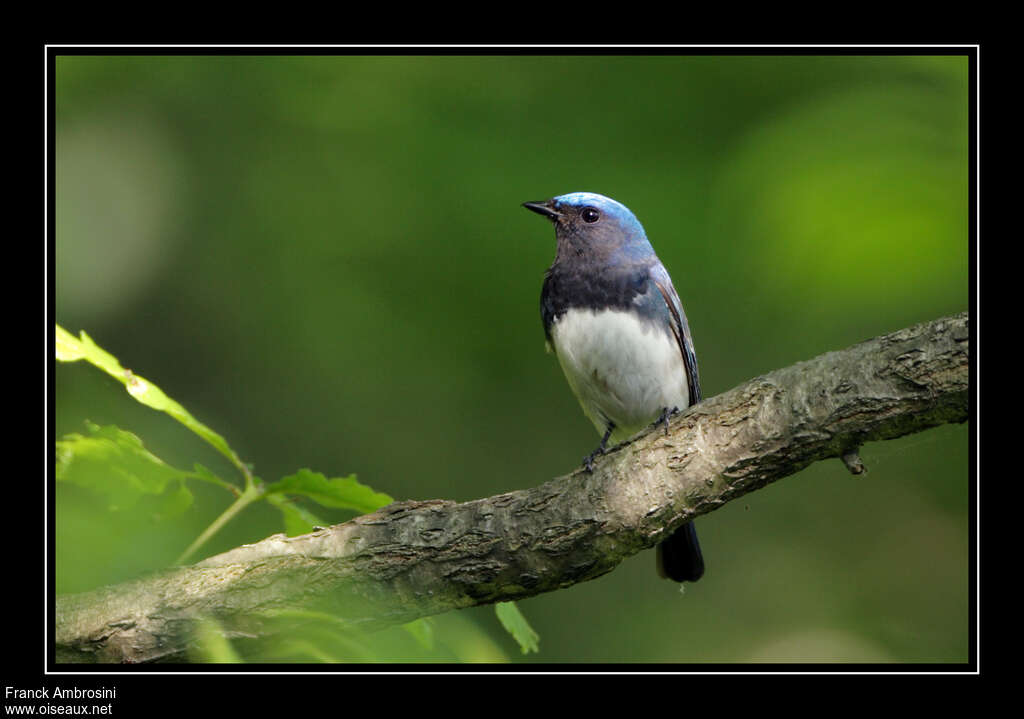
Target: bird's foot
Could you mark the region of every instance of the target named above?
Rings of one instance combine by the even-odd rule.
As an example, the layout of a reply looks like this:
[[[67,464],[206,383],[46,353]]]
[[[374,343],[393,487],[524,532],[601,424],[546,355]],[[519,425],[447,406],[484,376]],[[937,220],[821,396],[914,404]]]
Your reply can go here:
[[[609,423],[600,443],[597,448],[583,459],[582,466],[588,474],[593,472],[593,462],[594,458],[605,453],[606,449],[607,443],[615,427],[615,423]]]
[[[678,407],[664,407],[658,419],[652,424],[652,428],[663,427],[666,437],[669,433],[669,418],[678,414],[680,411]]]
[[[604,452],[603,448],[600,447],[583,458],[582,463],[582,467],[588,474],[593,472],[593,459]]]

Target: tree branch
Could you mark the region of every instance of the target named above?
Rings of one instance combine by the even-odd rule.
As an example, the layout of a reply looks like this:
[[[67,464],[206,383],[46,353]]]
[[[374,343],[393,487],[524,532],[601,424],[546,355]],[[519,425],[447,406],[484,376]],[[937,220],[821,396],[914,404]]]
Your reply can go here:
[[[669,434],[651,430],[601,457],[590,475],[579,470],[536,487],[463,503],[439,500],[399,502],[343,524],[291,539],[279,534],[184,567],[123,584],[56,598],[56,658],[58,662],[137,662],[183,658],[197,617],[214,617],[229,636],[259,636],[275,612],[300,608],[328,611],[358,628],[377,628],[472,605],[520,599],[605,575],[629,555],[653,546],[681,524],[822,459],[839,457],[854,474],[864,470],[856,449],[865,442],[893,438],[969,417],[967,312],[889,334],[758,377],[698,405],[671,420]]]

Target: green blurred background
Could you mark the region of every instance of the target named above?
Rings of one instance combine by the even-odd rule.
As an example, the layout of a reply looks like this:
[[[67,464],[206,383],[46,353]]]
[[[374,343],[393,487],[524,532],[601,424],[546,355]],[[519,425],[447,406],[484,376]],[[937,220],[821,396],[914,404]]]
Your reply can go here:
[[[537,299],[554,250],[553,228],[519,204],[581,189],[611,195],[635,211],[676,284],[693,330],[705,396],[711,397],[763,372],[968,307],[969,69],[967,56],[211,56],[62,56],[55,58],[56,320],[73,333],[83,329],[131,369],[155,382],[228,441],[268,481],[306,466],[334,477],[347,474],[397,498],[467,500],[534,485],[573,469],[598,440],[544,346]],[[708,574],[683,592],[655,575],[653,552],[643,552],[598,580],[518,603],[541,637],[539,654],[522,655],[485,606],[440,621],[480,627],[479,649],[458,656],[528,662],[967,661],[969,629],[969,425],[946,427],[863,448],[868,475],[853,479],[838,460],[820,463],[698,520]],[[84,489],[60,486],[57,497],[56,580],[59,593],[79,591],[165,566],[229,504],[226,494],[204,484],[184,518],[161,524],[144,511],[112,514]],[[226,462],[173,421],[134,402],[113,379],[82,362],[56,367],[56,432],[83,432],[85,419],[131,430],[159,457],[182,468],[200,462],[230,478]],[[255,505],[203,548],[205,556],[282,530],[279,513]]]

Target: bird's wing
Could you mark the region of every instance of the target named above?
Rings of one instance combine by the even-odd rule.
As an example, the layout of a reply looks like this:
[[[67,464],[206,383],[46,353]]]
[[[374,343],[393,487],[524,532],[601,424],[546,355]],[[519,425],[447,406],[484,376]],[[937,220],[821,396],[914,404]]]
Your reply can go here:
[[[666,270],[660,265],[651,273],[653,282],[659,291],[667,307],[670,317],[671,328],[681,352],[686,370],[691,405],[695,404],[702,399],[696,355],[686,317],[677,293]]]

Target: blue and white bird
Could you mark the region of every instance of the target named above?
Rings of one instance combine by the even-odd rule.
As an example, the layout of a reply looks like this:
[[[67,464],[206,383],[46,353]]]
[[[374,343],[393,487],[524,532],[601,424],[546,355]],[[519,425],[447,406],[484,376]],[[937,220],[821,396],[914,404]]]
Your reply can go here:
[[[524,203],[524,207],[549,218],[555,226],[556,256],[545,277],[540,302],[545,336],[583,410],[602,438],[598,447],[583,460],[586,470],[592,471],[594,458],[605,452],[609,442],[618,443],[655,422],[666,425],[670,414],[701,401],[697,362],[688,324],[675,288],[635,215],[618,201],[592,192],[573,192],[545,201]],[[697,581],[704,573],[704,564],[693,523],[687,523],[657,547],[659,575],[678,581]]]

